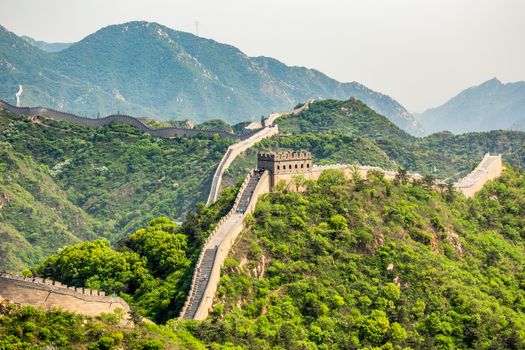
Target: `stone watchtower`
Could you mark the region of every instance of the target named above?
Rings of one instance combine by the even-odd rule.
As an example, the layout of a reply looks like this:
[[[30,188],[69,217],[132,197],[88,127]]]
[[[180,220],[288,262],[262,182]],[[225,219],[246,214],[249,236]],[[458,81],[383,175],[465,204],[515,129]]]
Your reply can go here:
[[[258,152],[258,168],[268,170],[270,177],[270,186],[273,187],[277,180],[290,178],[292,175],[312,172],[312,156],[310,152],[304,151],[286,151],[282,152]]]

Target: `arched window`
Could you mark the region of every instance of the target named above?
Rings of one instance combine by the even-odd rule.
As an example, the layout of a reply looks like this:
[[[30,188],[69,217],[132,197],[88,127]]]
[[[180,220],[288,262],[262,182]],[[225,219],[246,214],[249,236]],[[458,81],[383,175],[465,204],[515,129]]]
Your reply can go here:
[[[295,169],[299,168],[298,167],[297,163],[296,165],[295,163]]]
[[[292,169],[292,165],[290,163],[289,168],[290,169]]]
[[[278,164],[277,166],[277,170],[280,170],[280,166]]]
[[[301,169],[304,168],[304,164],[301,164]]]
[[[307,168],[309,168],[309,163],[307,163]]]

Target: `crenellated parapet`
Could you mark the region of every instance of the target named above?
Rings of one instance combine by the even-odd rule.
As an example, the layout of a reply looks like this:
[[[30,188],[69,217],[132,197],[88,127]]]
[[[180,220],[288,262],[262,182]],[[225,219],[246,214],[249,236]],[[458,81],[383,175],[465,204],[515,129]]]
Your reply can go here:
[[[282,151],[280,152],[262,152],[258,153],[258,168],[263,169],[268,171],[270,175],[270,183],[272,187],[275,184],[278,176],[283,175],[306,174],[311,172],[313,167],[312,162],[312,156],[310,152],[304,151]]]
[[[119,297],[113,296],[106,296],[104,292],[88,288],[69,286],[53,279],[20,275],[18,274],[4,272],[0,274],[0,296],[4,298],[23,305],[28,305],[37,307],[41,306],[48,309],[57,308],[76,313],[94,316],[104,313],[109,313],[114,311],[119,308],[129,314],[131,310],[129,306],[124,300]]]

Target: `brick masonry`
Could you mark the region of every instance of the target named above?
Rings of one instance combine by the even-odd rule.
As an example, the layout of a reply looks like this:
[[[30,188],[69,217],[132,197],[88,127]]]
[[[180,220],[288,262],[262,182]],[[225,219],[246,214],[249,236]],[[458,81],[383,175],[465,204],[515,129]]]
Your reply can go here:
[[[37,278],[33,281],[31,277],[26,278],[4,273],[0,277],[0,296],[4,298],[23,305],[36,306],[42,306],[48,309],[59,308],[68,311],[91,316],[114,312],[118,307],[129,314],[130,309],[127,303],[119,297],[105,296],[103,292],[98,291],[85,288],[77,288],[64,285],[59,282],[48,279]]]

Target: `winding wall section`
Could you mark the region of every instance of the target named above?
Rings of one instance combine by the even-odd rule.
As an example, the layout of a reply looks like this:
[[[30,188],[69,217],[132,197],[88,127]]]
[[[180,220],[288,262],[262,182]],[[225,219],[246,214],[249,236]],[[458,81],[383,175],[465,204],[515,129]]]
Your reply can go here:
[[[207,202],[207,206],[213,203],[217,200],[221,185],[223,176],[225,172],[235,159],[237,156],[265,138],[270,137],[278,133],[278,126],[272,126],[276,119],[285,115],[297,114],[307,109],[314,100],[308,100],[305,104],[291,111],[285,112],[272,113],[265,122],[265,127],[261,129],[262,125],[260,122],[254,122],[247,126],[247,129],[258,129],[246,139],[241,142],[231,145],[221,160],[214,174]]]
[[[178,128],[173,127],[167,128],[153,129],[140,120],[134,117],[125,115],[112,115],[101,118],[95,119],[83,117],[69,113],[63,112],[48,108],[40,107],[16,107],[0,99],[0,107],[14,113],[32,116],[46,116],[58,120],[65,121],[92,128],[100,127],[114,122],[128,124],[135,127],[141,131],[149,134],[153,136],[168,138],[177,137],[188,137],[203,133],[210,137],[217,135],[224,138],[230,138],[244,140],[259,132],[259,130],[251,131],[245,134],[241,135],[220,131],[194,129]]]
[[[472,197],[477,192],[481,190],[486,182],[500,176],[503,170],[502,159],[501,154],[492,157],[488,152],[481,162],[471,173],[454,184],[454,188],[462,193],[467,197]]]

